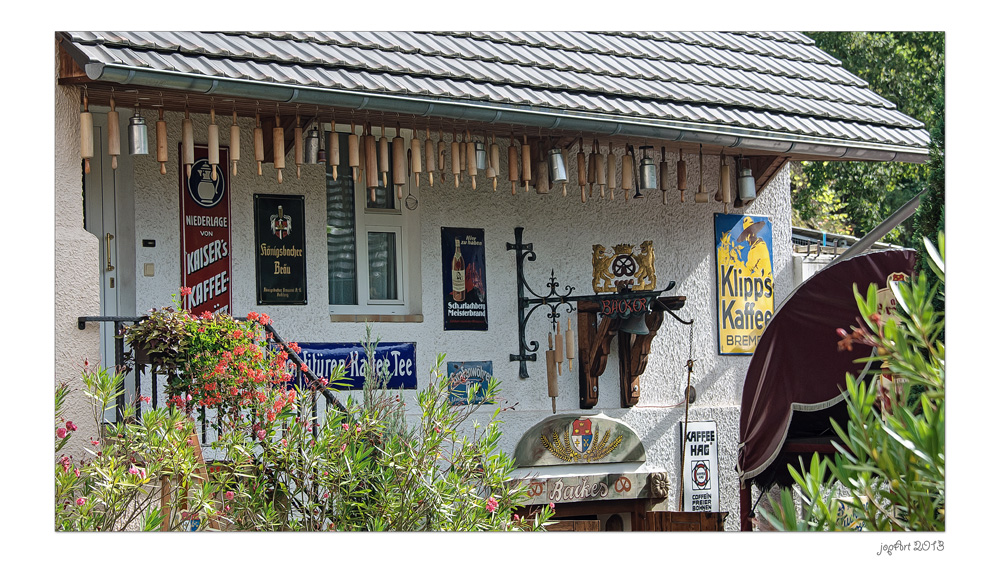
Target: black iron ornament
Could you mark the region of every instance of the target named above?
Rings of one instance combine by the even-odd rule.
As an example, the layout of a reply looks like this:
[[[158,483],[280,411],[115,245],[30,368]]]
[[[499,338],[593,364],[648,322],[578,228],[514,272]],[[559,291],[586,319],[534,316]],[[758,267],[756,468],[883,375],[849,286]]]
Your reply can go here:
[[[665,288],[657,291],[622,291],[616,294],[571,295],[576,288],[567,285],[561,292],[553,270],[547,283],[548,293],[542,296],[531,289],[524,277],[524,261],[536,261],[536,256],[531,243],[522,243],[523,227],[514,227],[515,242],[506,244],[507,251],[516,251],[516,269],[518,320],[518,340],[519,350],[517,354],[510,354],[510,361],[519,361],[519,377],[523,379],[529,378],[527,371],[527,361],[538,361],[539,341],[526,339],[526,326],[532,314],[541,306],[546,306],[550,309],[546,315],[552,325],[552,332],[558,332],[560,313],[559,308],[565,305],[567,314],[577,310],[572,303],[584,301],[598,303],[604,315],[615,318],[626,318],[631,315],[643,316],[649,312],[653,303],[660,294],[673,289],[675,282],[670,280]],[[686,324],[691,323],[678,317],[670,310],[665,311],[679,321]]]
[[[510,361],[520,361],[519,377],[523,379],[529,378],[525,361],[536,361],[539,342],[534,340],[529,343],[525,338],[525,328],[528,320],[533,312],[542,305],[548,306],[550,310],[547,317],[552,321],[554,331],[559,317],[558,307],[564,304],[568,307],[568,312],[575,310],[571,302],[579,299],[569,297],[575,287],[567,286],[564,294],[558,294],[559,283],[555,279],[553,269],[548,284],[549,291],[547,295],[541,296],[529,287],[524,277],[524,260],[535,261],[536,257],[531,243],[526,244],[522,242],[523,227],[515,227],[515,243],[506,243],[506,250],[516,250],[516,275],[518,304],[519,354],[510,354]],[[524,295],[526,290],[536,297],[532,299]]]

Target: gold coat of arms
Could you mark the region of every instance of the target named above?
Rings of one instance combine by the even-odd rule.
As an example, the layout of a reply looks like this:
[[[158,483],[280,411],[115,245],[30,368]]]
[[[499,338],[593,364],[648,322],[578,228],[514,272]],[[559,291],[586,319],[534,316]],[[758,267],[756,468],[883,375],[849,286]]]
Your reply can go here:
[[[655,259],[652,241],[647,240],[640,244],[638,253],[634,251],[634,246],[630,244],[620,244],[613,246],[613,252],[609,253],[603,245],[597,244],[593,245],[593,255],[592,259],[593,271],[593,289],[595,293],[618,293],[624,286],[633,291],[650,291],[656,288]]]

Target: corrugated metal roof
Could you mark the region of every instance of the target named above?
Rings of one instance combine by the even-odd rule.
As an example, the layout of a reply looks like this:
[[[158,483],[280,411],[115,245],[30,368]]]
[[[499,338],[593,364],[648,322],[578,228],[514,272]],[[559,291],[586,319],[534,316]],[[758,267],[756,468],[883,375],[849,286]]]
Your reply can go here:
[[[229,79],[261,81],[293,87],[303,86],[449,100],[470,100],[502,106],[512,105],[646,119],[721,125],[757,130],[764,134],[794,134],[925,150],[929,138],[921,123],[897,111],[894,105],[867,89],[864,82],[843,69],[835,59],[815,47],[811,39],[799,33],[663,32],[338,32],[70,32],[62,34],[84,60],[97,63]]]

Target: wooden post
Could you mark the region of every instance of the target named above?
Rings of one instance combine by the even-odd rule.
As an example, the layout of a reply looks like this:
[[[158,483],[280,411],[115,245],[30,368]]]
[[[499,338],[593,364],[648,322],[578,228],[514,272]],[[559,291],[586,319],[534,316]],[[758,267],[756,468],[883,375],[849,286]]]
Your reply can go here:
[[[751,520],[751,488],[752,484],[748,482],[742,484],[740,490],[740,531],[752,531]]]
[[[174,493],[181,493],[185,495],[181,504],[186,507],[188,489],[178,486],[171,490],[171,478],[164,476],[161,480],[161,510],[164,517],[161,527],[161,531],[170,531],[171,512],[169,507],[171,498]],[[210,479],[196,430],[188,436],[187,444],[194,449],[196,463],[193,476],[206,484]],[[219,522],[213,518],[209,518],[201,524],[206,524],[214,530],[220,530]]]

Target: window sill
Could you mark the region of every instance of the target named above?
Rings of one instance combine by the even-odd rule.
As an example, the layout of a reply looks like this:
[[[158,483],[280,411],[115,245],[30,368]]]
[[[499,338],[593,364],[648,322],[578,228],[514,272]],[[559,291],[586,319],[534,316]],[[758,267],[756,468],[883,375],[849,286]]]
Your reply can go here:
[[[422,323],[424,320],[422,314],[401,315],[372,315],[360,314],[356,315],[352,314],[330,314],[330,322],[368,322],[375,323],[379,322],[390,323]]]

